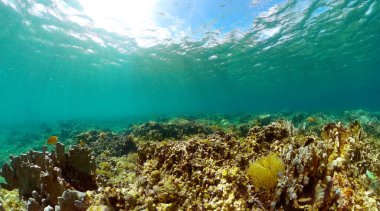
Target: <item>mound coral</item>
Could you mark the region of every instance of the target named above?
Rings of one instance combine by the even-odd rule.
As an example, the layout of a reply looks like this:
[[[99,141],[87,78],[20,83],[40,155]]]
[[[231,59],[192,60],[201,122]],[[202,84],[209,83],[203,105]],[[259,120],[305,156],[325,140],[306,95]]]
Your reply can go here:
[[[253,179],[253,183],[256,188],[265,190],[270,189],[275,187],[277,183],[279,173],[283,172],[285,170],[285,166],[282,160],[275,154],[271,154],[269,155],[261,158],[252,163],[249,164],[249,167],[247,171],[247,175]]]

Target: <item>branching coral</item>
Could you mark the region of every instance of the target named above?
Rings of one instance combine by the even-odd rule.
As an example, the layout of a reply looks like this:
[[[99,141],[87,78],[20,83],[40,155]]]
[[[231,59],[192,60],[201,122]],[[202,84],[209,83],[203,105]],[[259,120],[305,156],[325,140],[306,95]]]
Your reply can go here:
[[[272,209],[315,209],[324,210],[328,208],[340,210],[346,210],[351,208],[369,210],[371,205],[366,205],[360,201],[366,196],[369,200],[378,200],[378,198],[371,198],[365,194],[369,188],[369,183],[366,179],[364,173],[366,169],[378,169],[375,162],[371,162],[378,152],[363,141],[362,130],[356,121],[347,128],[340,123],[330,123],[323,128],[321,134],[321,139],[316,137],[308,137],[304,145],[299,146],[292,140],[283,147],[282,153],[289,168],[287,168],[277,187],[276,194],[272,204]],[[363,151],[364,148],[369,151]]]
[[[57,143],[55,151],[48,153],[45,146],[42,152],[31,151],[27,154],[23,154],[18,157],[11,156],[11,160],[10,164],[4,164],[0,173],[5,179],[6,183],[0,184],[4,188],[10,190],[17,188],[22,197],[29,200],[28,206],[33,206],[32,210],[42,209],[49,206],[54,207],[58,204],[59,198],[66,189],[74,189],[82,191],[97,189],[97,185],[95,182],[95,163],[90,150],[87,148],[76,146],[72,147],[68,152],[65,152],[63,144]]]

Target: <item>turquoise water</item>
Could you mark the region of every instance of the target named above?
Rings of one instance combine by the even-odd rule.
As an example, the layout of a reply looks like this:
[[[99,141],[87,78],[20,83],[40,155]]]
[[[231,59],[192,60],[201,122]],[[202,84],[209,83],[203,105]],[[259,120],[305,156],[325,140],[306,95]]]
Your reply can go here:
[[[330,0],[248,1],[159,1],[150,9],[149,22],[143,18],[132,24],[133,16],[126,16],[128,25],[123,25],[122,20],[116,24],[102,23],[79,1],[22,1],[0,0],[0,124],[50,121],[72,119],[105,119],[150,115],[174,115],[178,114],[268,112],[288,110],[299,111],[362,109],[378,110],[380,103],[378,95],[380,91],[380,3],[375,0]],[[143,7],[135,14],[144,14],[148,9]],[[133,13],[133,9],[126,8],[124,13]]]
[[[184,209],[191,209],[182,200],[191,200],[204,209],[222,205],[229,209],[240,204],[250,209],[260,208],[285,209],[313,207],[343,209],[379,206],[378,190],[379,165],[376,161],[379,154],[380,120],[380,1],[374,0],[102,0],[0,0],[0,163],[1,169],[0,183],[19,180],[17,171],[25,173],[21,168],[13,168],[13,174],[6,175],[7,163],[14,163],[11,155],[19,155],[30,150],[40,151],[44,144],[50,152],[57,146],[47,141],[54,135],[67,148],[76,144],[82,149],[90,148],[97,170],[90,174],[98,177],[99,188],[91,203],[75,201],[76,206],[98,205],[94,200],[104,203],[140,209],[152,209],[153,201],[166,209]],[[286,173],[275,191],[255,189],[245,172],[254,161],[272,151],[287,162]],[[72,171],[68,156],[61,161],[52,153],[42,154],[52,170],[53,164],[48,155],[60,165],[54,168],[54,174],[42,173],[43,179],[34,176],[19,185],[32,185],[31,180],[57,180],[67,188],[78,188],[70,184],[80,174],[67,174],[67,185],[58,178],[59,172]],[[42,189],[36,200],[43,205],[56,205],[56,199]],[[30,160],[40,160],[33,151],[28,154],[29,164],[22,163],[23,168],[38,169]],[[169,199],[177,194],[170,193],[180,188],[177,202]],[[276,199],[268,204],[271,193]],[[0,211],[4,201],[0,193]],[[42,184],[35,187],[54,188]]]

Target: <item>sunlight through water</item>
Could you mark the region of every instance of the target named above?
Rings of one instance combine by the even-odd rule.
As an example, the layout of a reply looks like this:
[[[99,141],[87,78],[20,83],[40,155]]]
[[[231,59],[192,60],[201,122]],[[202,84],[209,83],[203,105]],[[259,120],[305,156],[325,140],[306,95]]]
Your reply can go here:
[[[98,27],[105,29],[112,32],[122,32],[123,28],[142,28],[154,23],[153,16],[156,0],[141,0],[137,1],[129,0],[111,0],[103,1],[83,0],[79,0],[79,4],[83,7],[83,12],[94,21],[94,24]]]

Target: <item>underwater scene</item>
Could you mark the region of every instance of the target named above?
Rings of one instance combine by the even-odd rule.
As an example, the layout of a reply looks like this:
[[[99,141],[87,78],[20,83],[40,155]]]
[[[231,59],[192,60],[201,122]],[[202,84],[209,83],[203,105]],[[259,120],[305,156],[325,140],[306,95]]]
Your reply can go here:
[[[87,211],[153,210],[380,210],[380,1],[375,0],[70,0],[0,0],[0,211]]]

